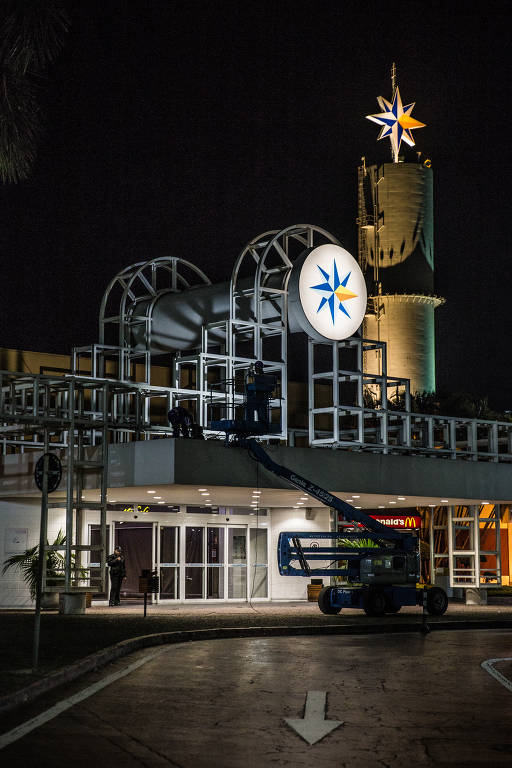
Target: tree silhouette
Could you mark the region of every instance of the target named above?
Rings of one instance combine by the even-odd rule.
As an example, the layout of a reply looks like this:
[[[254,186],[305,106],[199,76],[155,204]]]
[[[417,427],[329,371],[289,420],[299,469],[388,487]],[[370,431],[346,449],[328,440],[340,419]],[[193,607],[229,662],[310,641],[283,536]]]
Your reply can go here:
[[[68,16],[61,3],[56,0],[2,0],[0,11],[0,177],[4,182],[16,183],[28,177],[33,167],[42,130],[43,122],[39,99],[46,69],[61,50],[68,28]]]

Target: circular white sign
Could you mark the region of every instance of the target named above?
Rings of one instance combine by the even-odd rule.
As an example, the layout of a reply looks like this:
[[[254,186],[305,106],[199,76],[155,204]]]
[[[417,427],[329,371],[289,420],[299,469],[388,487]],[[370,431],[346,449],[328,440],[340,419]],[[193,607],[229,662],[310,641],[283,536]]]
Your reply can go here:
[[[316,333],[323,337],[333,340],[341,340],[352,336],[360,327],[366,311],[367,295],[365,281],[359,265],[349,252],[340,246],[330,243],[315,247],[305,259],[300,272],[299,285],[299,295],[302,309],[308,321]]]

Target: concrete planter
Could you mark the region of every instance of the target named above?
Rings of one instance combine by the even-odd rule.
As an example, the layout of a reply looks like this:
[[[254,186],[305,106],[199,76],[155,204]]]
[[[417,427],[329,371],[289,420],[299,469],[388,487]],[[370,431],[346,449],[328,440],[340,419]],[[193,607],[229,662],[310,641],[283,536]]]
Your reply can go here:
[[[44,610],[59,610],[59,592],[44,592],[42,595],[41,604],[41,608]]]
[[[82,592],[70,592],[66,593],[60,593],[59,608],[59,613],[69,615],[85,614],[86,610],[86,593]]]

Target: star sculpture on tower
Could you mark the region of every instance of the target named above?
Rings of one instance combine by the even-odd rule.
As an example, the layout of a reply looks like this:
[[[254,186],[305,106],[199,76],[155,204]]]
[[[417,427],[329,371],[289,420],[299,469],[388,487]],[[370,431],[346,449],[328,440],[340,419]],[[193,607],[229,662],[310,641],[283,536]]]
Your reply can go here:
[[[411,113],[415,105],[415,102],[403,107],[398,87],[396,87],[392,104],[381,96],[377,97],[380,108],[384,111],[378,114],[365,116],[370,120],[382,126],[378,139],[389,137],[391,142],[394,163],[398,161],[400,145],[402,141],[406,142],[409,146],[414,146],[415,142],[410,131],[423,127],[426,125],[411,117]]]

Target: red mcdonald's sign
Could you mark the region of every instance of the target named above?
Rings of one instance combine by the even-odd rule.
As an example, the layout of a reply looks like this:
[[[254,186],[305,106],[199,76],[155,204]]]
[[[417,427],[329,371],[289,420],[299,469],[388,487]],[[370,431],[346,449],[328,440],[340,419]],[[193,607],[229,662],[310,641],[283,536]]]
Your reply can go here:
[[[387,526],[399,529],[417,529],[421,527],[421,516],[417,515],[399,515],[371,514],[370,517]]]

